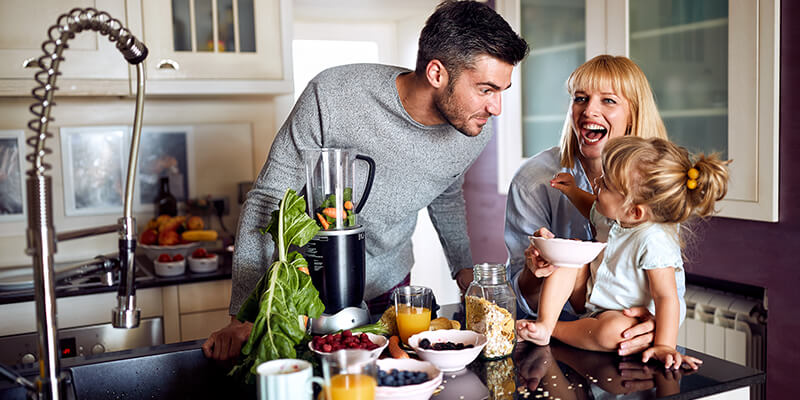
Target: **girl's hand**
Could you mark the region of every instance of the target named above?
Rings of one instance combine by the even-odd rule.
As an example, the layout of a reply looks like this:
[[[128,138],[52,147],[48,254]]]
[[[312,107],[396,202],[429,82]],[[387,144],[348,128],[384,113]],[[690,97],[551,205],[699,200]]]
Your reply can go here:
[[[526,266],[536,277],[541,278],[547,277],[555,271],[555,267],[542,257],[537,249],[531,244],[525,251]],[[533,234],[533,236],[548,238],[554,238],[555,236],[546,228],[542,227]]]
[[[689,356],[680,354],[675,348],[664,345],[656,345],[644,351],[642,361],[643,363],[647,363],[652,358],[662,361],[667,369],[671,368],[677,370],[682,364],[694,370],[698,369],[700,364],[702,364],[702,360]]]
[[[555,188],[559,190],[563,193],[568,196],[578,189],[575,183],[574,176],[568,173],[562,172],[556,174],[550,181],[550,185]]]

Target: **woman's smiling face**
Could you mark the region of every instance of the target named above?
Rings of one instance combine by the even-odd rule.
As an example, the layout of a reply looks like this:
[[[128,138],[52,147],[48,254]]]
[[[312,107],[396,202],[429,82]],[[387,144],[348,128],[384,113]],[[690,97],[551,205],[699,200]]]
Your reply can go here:
[[[631,123],[631,114],[628,100],[614,90],[611,86],[600,86],[597,90],[589,88],[578,90],[574,93],[571,107],[573,131],[577,138],[582,158],[589,160],[600,159],[603,147],[610,138],[624,136]]]

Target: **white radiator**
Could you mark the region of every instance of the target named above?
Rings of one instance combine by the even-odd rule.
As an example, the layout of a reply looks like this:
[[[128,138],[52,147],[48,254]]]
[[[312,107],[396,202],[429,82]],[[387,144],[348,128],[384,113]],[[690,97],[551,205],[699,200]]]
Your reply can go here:
[[[719,358],[764,371],[766,366],[766,315],[763,301],[738,295],[691,285],[687,285],[685,299],[687,307],[687,315],[679,330],[678,345],[714,356]],[[751,389],[751,399],[764,399],[764,385]]]

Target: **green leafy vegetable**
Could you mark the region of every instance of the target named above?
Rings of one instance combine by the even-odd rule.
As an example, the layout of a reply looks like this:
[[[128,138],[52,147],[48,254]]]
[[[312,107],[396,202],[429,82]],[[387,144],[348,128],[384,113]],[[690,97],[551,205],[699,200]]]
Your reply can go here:
[[[330,194],[315,211],[319,215],[326,220],[329,226],[335,226],[337,220],[333,216],[327,215],[323,212],[324,209],[329,208],[337,209],[336,194]],[[346,210],[345,208],[346,217],[343,223],[345,227],[351,227],[355,225],[356,216],[353,210]],[[342,199],[342,204],[349,201],[352,202],[352,188],[343,188]],[[340,203],[338,207],[342,207]]]
[[[288,252],[290,245],[302,247],[317,234],[319,228],[315,222],[305,214],[305,200],[292,190],[287,190],[277,210],[272,213],[272,218],[268,227],[262,231],[262,235],[269,231],[275,241],[278,258],[261,278],[240,309],[236,319],[253,322],[253,328],[249,338],[242,348],[243,360],[230,371],[229,375],[239,376],[248,383],[254,380],[257,366],[265,361],[281,358],[296,358],[295,346],[306,338],[304,316],[317,319],[325,308],[307,272],[308,265],[305,259],[297,252]]]

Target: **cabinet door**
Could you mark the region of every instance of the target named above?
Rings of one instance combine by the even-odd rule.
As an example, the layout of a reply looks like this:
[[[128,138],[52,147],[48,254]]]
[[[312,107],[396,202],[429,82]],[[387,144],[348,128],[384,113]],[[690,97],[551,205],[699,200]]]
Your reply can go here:
[[[148,81],[148,93],[173,93],[177,94],[291,92],[288,42],[289,0],[143,0],[143,21],[145,41],[151,51],[146,63]]]
[[[570,72],[584,60],[603,53],[629,56],[643,69],[652,87],[671,140],[696,153],[718,152],[732,161],[728,196],[719,204],[720,216],[767,221],[778,221],[778,105],[779,5],[777,0],[636,0],[575,0],[556,3],[544,0],[508,0],[498,2],[498,7],[532,45],[532,51],[520,68],[521,92],[509,92],[499,127],[499,191],[504,194],[514,173],[524,159],[557,144],[568,103],[563,85]],[[537,29],[536,24],[547,26],[555,21],[572,29]],[[523,111],[516,115],[515,107]]]
[[[126,25],[125,0],[42,0],[38,1],[14,0],[3,0],[0,5],[0,78],[4,82],[0,87],[0,95],[29,95],[34,86],[34,74],[40,70],[35,61],[43,55],[42,43],[49,38],[48,29],[56,23],[60,15],[65,14],[76,7],[83,8],[91,7],[108,13]],[[93,31],[83,31],[67,42],[69,48],[63,52],[64,60],[60,65],[59,71],[63,74],[58,79],[59,94],[128,94],[128,65],[120,53],[107,38]]]

